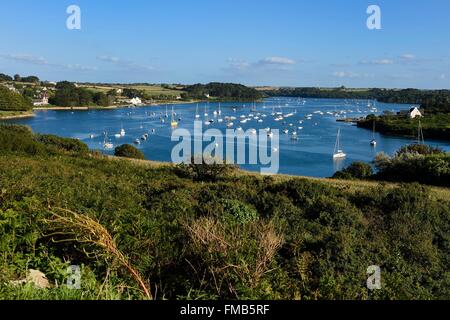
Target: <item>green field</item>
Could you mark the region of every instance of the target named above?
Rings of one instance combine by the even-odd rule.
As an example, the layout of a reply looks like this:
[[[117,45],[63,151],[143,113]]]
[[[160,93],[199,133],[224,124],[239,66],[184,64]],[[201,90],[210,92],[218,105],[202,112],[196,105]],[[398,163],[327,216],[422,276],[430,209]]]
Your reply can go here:
[[[96,92],[108,93],[107,92],[113,89],[124,89],[126,88],[140,90],[145,92],[148,96],[153,97],[157,97],[163,95],[172,96],[174,100],[178,96],[180,96],[183,91],[179,90],[165,88],[159,85],[128,85],[124,84],[124,85],[99,86],[89,85],[81,85],[79,86]]]

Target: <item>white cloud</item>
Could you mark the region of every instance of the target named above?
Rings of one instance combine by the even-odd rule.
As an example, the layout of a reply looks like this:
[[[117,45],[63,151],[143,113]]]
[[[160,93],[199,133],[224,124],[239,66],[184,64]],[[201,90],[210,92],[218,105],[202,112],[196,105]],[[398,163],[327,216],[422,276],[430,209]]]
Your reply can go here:
[[[105,62],[115,63],[119,63],[120,61],[121,60],[117,57],[113,57],[104,55],[100,55],[102,56],[98,56],[97,59]]]
[[[102,56],[97,56],[97,59],[104,62],[114,64],[124,69],[131,71],[146,71],[144,72],[152,71],[155,69],[154,68],[150,66],[146,66],[137,64],[131,61],[123,60],[117,57],[113,56],[101,55]]]
[[[229,58],[227,61],[231,69],[244,70],[250,67],[251,65],[250,63],[244,60]]]
[[[263,59],[259,61],[259,64],[265,65],[294,65],[296,62],[294,60],[284,57],[280,57],[274,56],[272,57],[268,57]]]
[[[46,60],[42,57],[38,57],[26,54],[0,54],[0,57],[5,59],[29,64],[40,65],[47,65],[49,64],[47,60]]]
[[[270,56],[255,62],[250,62],[246,60],[231,58],[227,59],[228,67],[224,68],[223,70],[230,74],[237,74],[242,75],[245,73],[260,73],[269,69],[279,71],[289,71],[292,65],[297,63],[293,60],[288,58],[275,56]]]
[[[412,60],[416,58],[416,56],[415,55],[410,53],[405,53],[407,54],[402,54],[400,57],[401,59],[406,60]]]
[[[343,78],[356,78],[360,76],[359,74],[351,72],[341,71],[336,71],[338,72],[334,72],[333,75],[334,77]]]
[[[28,54],[0,54],[0,58],[21,63],[36,65],[67,69],[69,70],[88,71],[94,71],[98,69],[95,67],[85,66],[78,64],[66,64],[52,63],[42,57],[35,56]]]
[[[390,59],[380,59],[378,60],[363,60],[359,63],[361,64],[368,65],[390,65],[394,64],[394,60]]]
[[[98,69],[97,67],[83,66],[84,65],[74,64],[68,64],[64,66],[64,67],[71,70],[84,71],[97,71]]]

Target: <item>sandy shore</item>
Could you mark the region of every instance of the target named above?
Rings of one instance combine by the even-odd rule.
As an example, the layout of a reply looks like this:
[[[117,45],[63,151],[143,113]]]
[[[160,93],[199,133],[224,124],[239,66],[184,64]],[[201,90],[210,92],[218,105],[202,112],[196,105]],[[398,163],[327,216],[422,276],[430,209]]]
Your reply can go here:
[[[172,101],[170,102],[158,103],[148,104],[144,104],[135,106],[126,104],[124,105],[117,105],[102,107],[98,106],[86,107],[62,107],[58,106],[40,107],[36,107],[32,109],[35,111],[55,110],[57,111],[75,111],[98,110],[109,110],[123,108],[133,108],[148,107],[166,105],[192,104],[196,102],[196,101],[187,102],[185,101]]]
[[[34,113],[30,112],[31,113],[26,113],[14,115],[1,115],[1,112],[0,115],[0,120],[8,120],[24,118],[34,117],[35,115]]]

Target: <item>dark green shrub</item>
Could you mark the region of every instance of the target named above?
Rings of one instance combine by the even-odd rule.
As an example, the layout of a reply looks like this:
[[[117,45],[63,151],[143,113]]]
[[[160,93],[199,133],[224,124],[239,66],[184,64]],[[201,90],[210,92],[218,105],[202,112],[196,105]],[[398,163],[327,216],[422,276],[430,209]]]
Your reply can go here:
[[[52,148],[53,147],[60,151],[64,151],[73,153],[84,154],[88,153],[89,149],[87,145],[80,141],[76,139],[66,138],[59,137],[54,135],[36,135],[36,140],[44,145]]]
[[[248,205],[236,200],[228,200],[226,199],[220,202],[223,206],[225,220],[229,222],[229,218],[233,218],[231,220],[240,224],[245,224],[254,221],[258,219],[258,213],[255,209]]]
[[[141,159],[141,160],[145,159],[145,157],[143,153],[139,150],[133,146],[129,144],[124,144],[115,148],[115,156],[120,157],[130,158],[137,159]]]
[[[400,148],[397,152],[397,155],[399,155],[407,153],[415,153],[423,155],[440,154],[444,153],[442,149],[427,145],[423,144],[413,144],[405,146],[404,146]]]
[[[341,171],[336,172],[333,176],[333,178],[338,179],[366,179],[370,178],[373,174],[373,170],[371,166],[371,165],[368,164],[363,162],[353,162],[351,165]]]
[[[192,157],[190,164],[182,164],[177,166],[177,172],[180,176],[193,179],[194,181],[211,182],[215,182],[225,177],[231,172],[236,169],[236,166],[227,164],[220,161],[216,159],[207,159],[200,157],[194,156],[196,157]]]
[[[378,171],[375,177],[375,179],[398,182],[417,182],[434,185],[450,186],[450,153],[431,153],[422,154],[415,152],[406,152],[402,151],[393,157],[390,157],[384,154],[379,154],[375,159],[375,165]],[[418,150],[429,152],[430,150],[420,148]]]
[[[31,128],[23,126],[17,125],[0,125],[0,153],[24,153],[32,155],[36,155],[43,152],[44,147],[35,140]]]

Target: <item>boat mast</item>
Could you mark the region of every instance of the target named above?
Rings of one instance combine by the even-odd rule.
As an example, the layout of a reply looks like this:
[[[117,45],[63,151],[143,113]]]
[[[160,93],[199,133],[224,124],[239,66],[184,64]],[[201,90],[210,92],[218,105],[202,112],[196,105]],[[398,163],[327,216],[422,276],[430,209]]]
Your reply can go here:
[[[419,119],[418,134],[418,144],[423,144],[421,145],[425,144],[423,132],[421,124],[421,122]]]
[[[339,152],[340,148],[340,127],[338,130],[337,137],[335,145],[335,148],[334,153],[336,154],[338,150]]]
[[[375,140],[375,120],[373,120],[373,140]]]

